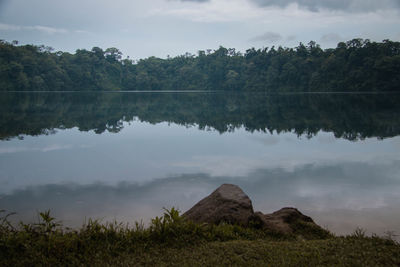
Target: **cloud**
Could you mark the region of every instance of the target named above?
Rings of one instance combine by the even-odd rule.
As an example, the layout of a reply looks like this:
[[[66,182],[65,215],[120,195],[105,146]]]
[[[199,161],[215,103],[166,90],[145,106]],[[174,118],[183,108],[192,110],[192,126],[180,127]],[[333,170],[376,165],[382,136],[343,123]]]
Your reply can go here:
[[[35,25],[37,26],[28,26],[23,28],[30,30],[35,30],[43,32],[48,34],[63,33],[67,33],[68,31],[64,29],[58,28],[49,27],[45,26]]]
[[[183,5],[171,5],[171,7],[159,7],[152,10],[147,14],[154,17],[167,16],[178,17],[190,20],[189,21],[210,23],[221,22],[246,21],[250,21],[254,19],[259,19],[265,17],[265,10],[259,8],[255,6],[248,0],[232,0],[204,1],[208,3],[203,5],[191,4],[189,2],[195,3],[204,2],[202,1],[190,1],[186,0],[187,4]],[[183,0],[175,0],[181,2]]]
[[[10,147],[8,148],[0,148],[0,154],[4,154],[13,153],[23,152],[32,150],[32,149],[24,147]]]
[[[290,35],[286,37],[286,40],[289,41],[294,41],[298,38],[294,35]]]
[[[271,32],[267,32],[263,34],[250,39],[250,41],[263,41],[271,43],[275,43],[282,40],[283,38],[279,33]]]
[[[249,40],[249,41],[254,42],[260,42],[277,43],[281,41],[286,41],[291,42],[296,40],[297,38],[297,36],[293,35],[289,35],[285,37],[278,33],[274,32],[266,32],[266,33],[254,37],[250,39]]]
[[[9,24],[0,23],[0,30],[5,31],[37,31],[48,34],[59,34],[68,33],[68,30],[61,28],[57,28],[39,25],[29,26],[24,26]]]
[[[362,12],[371,12],[381,10],[396,8],[400,8],[400,1],[396,0],[382,0],[380,1],[372,0],[311,0],[250,0],[260,6],[265,7],[271,7],[269,6],[279,7],[283,8],[293,4],[305,9],[315,12],[325,9],[326,10],[339,11]]]
[[[351,11],[356,12],[369,12],[379,10],[389,9],[396,8],[400,8],[400,1],[396,0],[382,0],[378,1],[372,0],[249,0],[250,2],[254,2],[259,6],[266,7],[271,6],[284,8],[290,5],[296,5],[302,8],[307,9],[311,11],[316,12],[322,9],[331,10]],[[212,2],[212,0],[170,0],[168,1],[191,2],[197,2],[199,3]]]
[[[263,165],[263,160],[259,159],[251,159],[241,156],[221,156],[213,155],[211,156],[194,156],[192,159],[173,163],[173,167],[174,166],[181,168],[185,168],[194,170],[205,171],[209,174],[216,176],[229,175],[247,175],[249,171],[257,168]]]
[[[64,150],[73,148],[72,145],[66,145],[53,144],[43,147],[12,147],[0,148],[0,154],[6,154],[15,153],[32,151],[47,152],[55,151],[60,150]]]
[[[89,31],[81,30],[76,30],[73,32],[80,34],[89,34],[90,32]]]
[[[266,146],[270,146],[278,144],[280,140],[277,136],[269,135],[265,135],[267,136],[261,136],[253,137],[254,140]]]
[[[29,187],[6,194],[0,194],[1,207],[9,211],[16,211],[24,219],[28,220],[35,217],[36,211],[49,209],[53,211],[56,218],[65,221],[68,226],[79,226],[85,218],[103,218],[107,220],[117,219],[125,222],[142,219],[146,222],[152,217],[160,215],[162,207],[177,207],[184,212],[223,183],[233,183],[239,185],[252,199],[255,210],[271,212],[285,206],[295,206],[318,221],[328,223],[339,233],[354,230],[357,226],[378,232],[380,225],[384,224],[384,230],[393,230],[400,231],[400,201],[399,160],[383,164],[353,163],[344,163],[319,166],[310,164],[299,166],[291,172],[280,168],[268,169],[260,169],[243,176],[213,176],[206,174],[185,174],[154,180],[141,184],[125,182],[114,185],[96,183],[84,185],[74,184],[53,184]],[[347,220],[348,226],[340,225]],[[332,218],[333,213],[338,218]],[[396,228],[390,229],[393,224]]]
[[[73,147],[70,145],[64,145],[52,144],[54,145],[50,145],[40,149],[41,152],[49,152],[53,151],[62,150],[70,149]]]
[[[343,40],[345,38],[342,38],[339,34],[333,33],[328,33],[330,34],[326,34],[321,37],[321,42],[324,43],[337,43]]]
[[[208,2],[211,0],[171,0],[169,1],[173,1],[188,2],[198,2],[201,3]]]
[[[8,24],[6,24],[0,23],[0,30],[5,31],[17,31],[21,30],[21,26],[14,25]]]

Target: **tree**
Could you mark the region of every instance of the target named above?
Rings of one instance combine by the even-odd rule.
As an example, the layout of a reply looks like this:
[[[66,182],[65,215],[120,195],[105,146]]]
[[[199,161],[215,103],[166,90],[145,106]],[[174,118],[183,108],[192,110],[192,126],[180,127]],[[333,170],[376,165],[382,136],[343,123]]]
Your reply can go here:
[[[120,61],[122,57],[122,52],[120,52],[117,48],[113,47],[106,49],[104,54],[107,60],[111,62]]]

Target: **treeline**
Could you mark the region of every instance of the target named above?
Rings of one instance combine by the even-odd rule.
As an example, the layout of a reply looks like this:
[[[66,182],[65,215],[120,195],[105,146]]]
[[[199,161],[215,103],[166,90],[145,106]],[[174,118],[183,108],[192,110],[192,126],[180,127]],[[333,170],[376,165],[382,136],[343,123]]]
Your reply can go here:
[[[0,91],[24,91],[28,90],[47,91],[83,90],[87,91],[102,90],[219,90],[275,92],[304,91],[400,91],[400,43],[387,40],[380,42],[358,39],[345,42],[340,42],[335,49],[321,49],[319,45],[312,41],[306,45],[302,44],[294,48],[277,48],[249,49],[244,53],[222,47],[216,50],[199,51],[197,55],[190,54],[164,59],[150,57],[136,62],[130,59],[122,59],[122,53],[116,48],[102,49],[96,46],[90,50],[80,49],[74,54],[63,52],[54,52],[51,47],[28,45],[19,46],[17,42],[0,41]]]
[[[396,94],[282,94],[221,92],[213,93],[108,93],[53,93],[0,93],[0,140],[31,135],[53,134],[59,129],[70,129],[76,127],[81,131],[93,131],[98,134],[106,132],[120,132],[124,127],[125,123],[138,120],[153,124],[165,122],[207,130],[215,130],[222,134],[240,129],[252,132],[280,133],[291,132],[311,138],[321,131],[334,133],[335,137],[351,140],[358,140],[371,137],[384,138],[400,135],[400,95]]]

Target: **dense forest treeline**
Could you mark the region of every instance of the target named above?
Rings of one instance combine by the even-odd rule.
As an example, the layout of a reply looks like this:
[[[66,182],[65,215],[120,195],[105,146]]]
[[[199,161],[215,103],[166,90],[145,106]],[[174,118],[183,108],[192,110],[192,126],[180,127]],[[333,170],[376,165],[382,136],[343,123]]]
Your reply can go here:
[[[312,137],[320,131],[331,132],[337,137],[353,140],[363,139],[369,137],[387,138],[400,135],[400,94],[294,94],[238,93],[144,93],[80,93],[0,93],[0,140],[27,135],[53,134],[59,129],[67,129],[76,127],[81,131],[93,131],[98,134],[105,132],[118,132],[122,130],[125,122],[139,120],[154,124],[162,122],[174,123],[188,127],[195,127],[206,130],[211,129],[223,133],[242,128],[250,132],[254,131],[279,133],[286,132],[293,132],[300,136]]]
[[[59,51],[55,53],[51,47],[28,45],[19,46],[17,41],[12,42],[0,41],[0,91],[27,91],[102,90],[219,90],[276,92],[299,91],[400,91],[400,42],[385,40],[381,42],[372,42],[368,40],[354,39],[347,42],[340,42],[336,48],[322,50],[319,45],[312,41],[306,45],[302,44],[294,48],[276,48],[250,49],[243,53],[222,47],[216,50],[199,51],[197,55],[190,54],[164,59],[153,57],[136,61],[122,58],[122,53],[116,48],[102,49],[94,46],[91,50],[80,49],[74,54]]]

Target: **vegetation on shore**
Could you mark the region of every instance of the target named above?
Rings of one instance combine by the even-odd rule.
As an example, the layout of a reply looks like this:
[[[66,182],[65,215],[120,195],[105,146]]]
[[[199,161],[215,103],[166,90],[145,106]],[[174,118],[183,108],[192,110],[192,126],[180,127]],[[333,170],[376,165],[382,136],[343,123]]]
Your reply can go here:
[[[173,208],[165,211],[164,216],[153,218],[148,228],[139,222],[132,226],[117,223],[101,224],[97,221],[90,221],[77,230],[65,228],[52,217],[49,212],[41,212],[39,223],[31,224],[20,223],[17,227],[9,223],[8,216],[1,217],[0,230],[0,263],[4,266],[48,265],[52,266],[67,265],[174,265],[178,266],[233,265],[313,266],[318,265],[396,266],[400,265],[400,245],[390,238],[368,237],[360,229],[350,236],[337,237],[325,230],[297,225],[293,234],[287,235],[257,229],[256,225],[249,227],[225,224],[216,225],[196,224],[186,220]]]
[[[216,50],[198,51],[197,55],[190,54],[164,59],[152,57],[135,61],[128,58],[122,60],[122,53],[116,48],[108,48],[104,50],[95,46],[91,50],[79,49],[74,54],[60,51],[54,52],[51,47],[30,45],[19,46],[17,41],[10,43],[0,40],[0,91],[61,91],[140,90],[218,90],[241,91],[281,92],[328,91],[399,91],[400,75],[400,42],[385,40],[381,42],[371,42],[370,40],[354,39],[347,42],[339,42],[336,48],[322,50],[319,45],[312,41],[305,45],[301,43],[296,48],[276,47],[258,49],[252,48],[243,53],[237,51],[233,48],[220,47]]]

